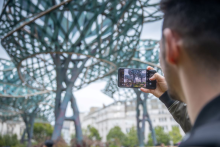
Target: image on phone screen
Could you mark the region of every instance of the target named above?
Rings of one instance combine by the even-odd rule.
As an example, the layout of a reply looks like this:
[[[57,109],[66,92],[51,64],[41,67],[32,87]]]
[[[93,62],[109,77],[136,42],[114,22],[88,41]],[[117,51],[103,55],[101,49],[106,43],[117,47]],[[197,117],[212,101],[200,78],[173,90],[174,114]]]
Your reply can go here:
[[[146,87],[146,70],[142,69],[119,69],[119,80],[118,78],[119,82],[119,87],[135,88]]]

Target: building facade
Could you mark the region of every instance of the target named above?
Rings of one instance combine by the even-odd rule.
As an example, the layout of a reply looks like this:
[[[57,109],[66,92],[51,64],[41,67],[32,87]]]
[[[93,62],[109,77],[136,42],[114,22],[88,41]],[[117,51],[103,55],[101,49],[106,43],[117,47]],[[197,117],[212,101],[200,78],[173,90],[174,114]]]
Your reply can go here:
[[[11,120],[5,121],[3,122],[0,118],[0,131],[1,135],[11,135],[16,134],[19,140],[20,138],[21,140],[21,137],[25,129],[25,125],[23,121],[21,119],[14,121],[16,120]]]
[[[107,106],[103,106],[102,108],[92,107],[88,113],[81,113],[81,117],[80,117],[83,130],[85,130],[86,129],[88,125],[95,127],[99,132],[103,142],[106,142],[106,137],[111,128],[115,126],[119,126],[122,130],[125,133],[130,132],[129,131],[133,126],[136,127],[136,100],[132,100],[134,101],[120,102],[116,102],[111,104]],[[179,125],[173,118],[163,103],[162,103],[157,99],[148,99],[147,102],[147,106],[148,112],[152,121],[153,127],[160,126],[162,126],[165,132],[167,132],[171,131],[173,126],[178,126],[183,137],[184,133],[183,131]],[[74,126],[73,122],[69,122],[66,128],[70,128],[65,130],[69,132],[64,134],[73,134],[74,132]],[[145,141],[147,141],[148,135],[150,132],[148,122],[146,122],[145,131]],[[73,126],[72,128],[69,126]],[[69,136],[71,135],[67,135],[65,136]]]

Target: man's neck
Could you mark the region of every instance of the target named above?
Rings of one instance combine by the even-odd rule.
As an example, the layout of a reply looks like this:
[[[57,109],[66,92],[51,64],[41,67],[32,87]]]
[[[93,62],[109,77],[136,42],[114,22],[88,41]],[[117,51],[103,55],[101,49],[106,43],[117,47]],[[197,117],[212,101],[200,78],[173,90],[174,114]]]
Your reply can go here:
[[[187,105],[187,107],[190,119],[192,124],[194,124],[199,113],[206,104],[220,94],[220,81],[210,82],[213,81],[212,77],[207,77],[200,73],[196,73],[195,69],[194,71],[187,72],[187,74],[183,74],[186,72],[184,71],[182,71],[180,75],[180,78]]]

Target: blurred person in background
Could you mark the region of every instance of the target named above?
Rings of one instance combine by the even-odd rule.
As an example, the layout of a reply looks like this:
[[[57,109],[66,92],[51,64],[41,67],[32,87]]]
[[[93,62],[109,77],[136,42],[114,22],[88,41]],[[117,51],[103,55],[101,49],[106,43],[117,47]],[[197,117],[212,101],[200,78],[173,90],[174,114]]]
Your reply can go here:
[[[45,141],[45,142],[43,146],[44,147],[53,147],[53,141],[52,140],[49,140]]]

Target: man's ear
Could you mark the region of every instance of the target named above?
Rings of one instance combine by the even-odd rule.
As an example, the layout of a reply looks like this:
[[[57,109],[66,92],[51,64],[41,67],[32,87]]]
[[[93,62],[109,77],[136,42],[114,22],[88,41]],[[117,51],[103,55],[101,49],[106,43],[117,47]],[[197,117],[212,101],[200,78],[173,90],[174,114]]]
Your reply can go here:
[[[170,64],[175,65],[177,64],[180,53],[180,47],[178,41],[179,43],[179,38],[177,34],[174,33],[171,29],[167,28],[166,29],[165,28],[163,32],[165,39],[165,60]]]

